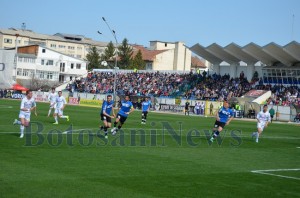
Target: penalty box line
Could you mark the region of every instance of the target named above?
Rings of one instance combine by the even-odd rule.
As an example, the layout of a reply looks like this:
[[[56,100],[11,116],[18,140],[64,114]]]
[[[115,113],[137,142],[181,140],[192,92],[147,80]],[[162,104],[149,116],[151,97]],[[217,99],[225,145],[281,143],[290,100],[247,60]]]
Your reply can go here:
[[[300,171],[300,168],[296,168],[298,169],[277,169],[261,170],[254,170],[250,172],[258,174],[268,175],[284,178],[298,180],[300,180],[300,178],[298,177],[287,176],[279,174],[271,173],[269,172],[281,172],[296,171]]]

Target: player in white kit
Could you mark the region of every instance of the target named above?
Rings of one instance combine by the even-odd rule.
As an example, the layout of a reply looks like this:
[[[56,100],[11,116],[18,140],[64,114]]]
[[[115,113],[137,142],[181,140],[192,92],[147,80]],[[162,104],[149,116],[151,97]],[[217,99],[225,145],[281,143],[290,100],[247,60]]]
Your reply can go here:
[[[32,96],[32,91],[28,91],[30,90],[26,91],[26,96],[22,99],[21,103],[19,116],[20,120],[20,121],[16,119],[15,120],[13,124],[16,125],[16,124],[20,125],[20,138],[23,138],[24,136],[24,128],[29,126],[30,120],[31,111],[35,110],[36,108],[36,103],[33,97]]]
[[[254,137],[256,138],[255,140],[257,144],[258,142],[259,136],[261,135],[265,127],[267,127],[270,121],[271,121],[271,117],[269,112],[268,111],[268,106],[266,105],[263,106],[263,111],[260,111],[257,115],[257,132],[252,133],[252,138]]]
[[[69,120],[69,116],[63,115],[63,111],[67,103],[64,96],[62,96],[62,92],[60,91],[59,90],[58,95],[56,98],[54,106],[55,105],[56,105],[55,109],[54,114],[55,123],[52,124],[58,124],[58,120],[57,116],[61,118],[67,119],[68,122]]]
[[[57,94],[56,92],[55,94],[55,88],[52,88],[51,91],[48,96],[48,99],[50,103],[50,107],[48,113],[48,117],[50,116],[52,109],[55,109],[55,105]]]

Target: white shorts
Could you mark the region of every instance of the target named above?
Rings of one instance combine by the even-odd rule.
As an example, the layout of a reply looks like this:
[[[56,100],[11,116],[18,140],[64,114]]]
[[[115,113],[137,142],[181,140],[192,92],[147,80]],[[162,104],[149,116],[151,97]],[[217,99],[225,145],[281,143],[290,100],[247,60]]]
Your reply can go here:
[[[264,126],[265,128],[265,123],[263,122],[258,123],[260,122],[257,123],[257,128],[260,128],[263,132]]]
[[[30,117],[31,113],[29,112],[20,111],[19,116],[19,118],[23,118],[27,120],[28,121],[30,121]]]
[[[55,102],[50,102],[50,106],[51,110],[53,108],[55,108]]]
[[[56,108],[54,112],[55,113],[59,115],[63,115],[63,110]]]

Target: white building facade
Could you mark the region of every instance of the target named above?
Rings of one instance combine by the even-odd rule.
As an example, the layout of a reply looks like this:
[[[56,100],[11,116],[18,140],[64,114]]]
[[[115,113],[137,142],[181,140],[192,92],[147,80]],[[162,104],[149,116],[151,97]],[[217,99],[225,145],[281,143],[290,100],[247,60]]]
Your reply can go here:
[[[48,48],[37,45],[33,45],[31,46],[18,47],[16,70],[13,75],[17,76],[16,77],[17,81],[21,81],[23,85],[30,85],[31,80],[39,80],[48,82],[52,84],[57,84],[73,80],[77,77],[85,76],[87,73],[87,66],[86,62],[80,59],[68,56]]]
[[[96,46],[99,52],[99,53],[103,53],[104,49],[106,48],[107,44],[106,42],[101,42],[93,40],[82,35],[70,34],[66,34],[58,33],[54,35],[50,35],[37,33],[33,31],[24,29],[24,30],[12,28],[7,29],[0,29],[0,49],[6,49],[30,45],[37,45],[44,46],[53,50],[60,52],[69,56],[75,57],[80,59],[84,59],[88,53],[91,46]]]
[[[152,69],[155,70],[164,70],[185,71],[190,71],[191,69],[191,56],[192,56],[191,52],[188,47],[187,48],[183,42],[172,42],[154,41],[150,41],[150,50],[164,50],[164,51],[156,55],[156,56],[153,61]]]

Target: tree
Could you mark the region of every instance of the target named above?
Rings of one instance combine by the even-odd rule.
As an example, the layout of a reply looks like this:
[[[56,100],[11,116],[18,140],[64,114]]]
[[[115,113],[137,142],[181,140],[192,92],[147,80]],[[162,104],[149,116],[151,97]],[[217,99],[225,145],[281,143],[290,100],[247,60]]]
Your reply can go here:
[[[118,65],[121,69],[125,69],[131,66],[133,50],[132,47],[128,44],[128,40],[125,38],[122,42],[122,43],[118,48],[118,55],[120,59],[118,63]]]
[[[115,47],[113,43],[111,42],[109,42],[101,57],[101,60],[104,61],[112,61],[115,59],[113,58],[115,55]]]
[[[145,69],[146,64],[144,60],[143,59],[141,50],[138,50],[138,51],[135,57],[133,58],[131,66],[132,69],[137,68],[135,69],[141,70]]]
[[[90,70],[94,68],[99,68],[101,67],[100,56],[97,48],[95,47],[97,46],[94,46],[90,47],[87,55],[86,56],[86,61],[90,62],[88,64],[88,70]]]

